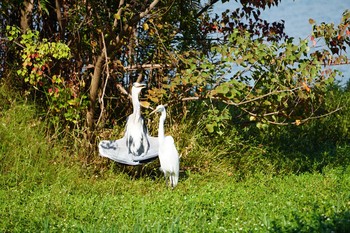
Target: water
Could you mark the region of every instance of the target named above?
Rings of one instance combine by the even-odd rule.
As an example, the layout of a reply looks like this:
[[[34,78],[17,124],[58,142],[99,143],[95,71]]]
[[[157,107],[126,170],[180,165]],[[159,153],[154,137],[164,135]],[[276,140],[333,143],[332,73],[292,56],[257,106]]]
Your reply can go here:
[[[277,7],[268,8],[264,11],[262,11],[262,18],[270,22],[285,20],[285,33],[291,37],[305,39],[312,34],[312,25],[309,24],[309,19],[311,18],[315,20],[318,25],[322,22],[339,24],[341,20],[342,14],[346,9],[350,9],[350,0],[282,0]],[[334,67],[342,72],[344,77],[337,77],[341,85],[344,85],[350,78],[350,65],[342,65]],[[235,1],[231,0],[230,2],[223,4],[219,4],[213,9],[213,13],[217,13],[219,14],[223,11],[229,8],[235,8],[239,6]],[[350,58],[350,49],[349,47],[347,53]]]
[[[350,9],[350,1],[342,0],[284,0],[276,7],[263,11],[261,16],[269,21],[278,21],[284,19],[285,21],[285,29],[287,34],[293,37],[298,38],[305,38],[311,34],[312,29],[312,25],[309,24],[309,19],[312,18],[318,23],[322,22],[339,24],[341,20],[342,14],[346,9]]]

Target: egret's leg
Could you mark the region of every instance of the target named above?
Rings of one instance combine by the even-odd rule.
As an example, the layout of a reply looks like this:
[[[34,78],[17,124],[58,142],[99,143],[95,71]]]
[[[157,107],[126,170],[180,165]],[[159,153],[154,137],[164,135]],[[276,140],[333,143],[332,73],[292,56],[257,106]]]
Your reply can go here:
[[[174,183],[173,176],[171,173],[169,177],[170,181],[171,187],[174,188]]]
[[[166,186],[168,186],[168,182],[166,172],[164,172],[165,182],[166,182]]]

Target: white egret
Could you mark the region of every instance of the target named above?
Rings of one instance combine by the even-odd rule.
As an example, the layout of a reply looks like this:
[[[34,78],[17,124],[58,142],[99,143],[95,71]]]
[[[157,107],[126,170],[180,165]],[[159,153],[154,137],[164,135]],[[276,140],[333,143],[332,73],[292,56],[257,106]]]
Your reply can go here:
[[[141,109],[139,99],[139,95],[141,91],[146,85],[142,83],[134,82],[132,88],[132,96],[133,114],[129,115],[127,120],[126,127],[125,135],[126,141],[126,145],[128,149],[128,153],[134,156],[142,156],[146,155],[150,147],[150,143],[148,137],[148,131],[144,119],[141,114]]]
[[[166,118],[166,111],[164,105],[160,105],[152,112],[160,112],[161,114],[159,121],[158,137],[159,145],[159,151],[158,155],[160,162],[160,169],[164,174],[166,182],[167,184],[167,179],[169,176],[171,188],[173,188],[177,185],[179,176],[179,157],[178,152],[175,146],[174,140],[172,136],[164,136],[164,122]]]

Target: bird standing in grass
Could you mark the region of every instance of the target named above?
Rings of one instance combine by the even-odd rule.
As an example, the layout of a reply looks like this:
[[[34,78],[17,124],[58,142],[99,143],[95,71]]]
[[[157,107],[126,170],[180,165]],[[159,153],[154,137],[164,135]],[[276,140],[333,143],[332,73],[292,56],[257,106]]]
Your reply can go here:
[[[141,114],[141,108],[139,100],[139,95],[141,91],[146,85],[142,83],[134,82],[132,88],[132,94],[133,114],[129,115],[127,121],[125,134],[126,140],[126,145],[128,149],[128,153],[137,156],[142,156],[146,155],[150,147],[150,143],[148,137],[148,131],[144,119]]]
[[[159,121],[158,137],[159,145],[159,152],[158,156],[160,161],[160,168],[162,172],[164,172],[166,183],[168,182],[167,178],[169,177],[170,185],[173,189],[177,185],[179,176],[179,157],[178,152],[175,146],[174,140],[172,136],[164,136],[164,122],[166,118],[166,111],[164,105],[160,105],[152,112],[160,112],[161,114]]]

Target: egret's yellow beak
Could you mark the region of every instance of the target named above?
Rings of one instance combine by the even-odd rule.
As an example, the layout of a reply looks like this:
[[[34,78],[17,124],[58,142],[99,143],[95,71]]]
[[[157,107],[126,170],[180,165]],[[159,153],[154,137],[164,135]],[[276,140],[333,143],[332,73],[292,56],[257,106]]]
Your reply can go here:
[[[151,115],[159,111],[158,110],[156,107],[156,109],[152,111],[149,115]]]

